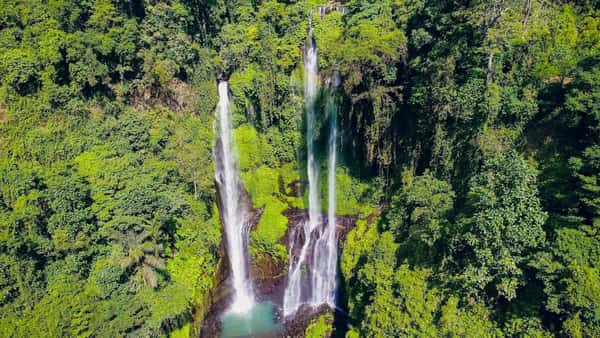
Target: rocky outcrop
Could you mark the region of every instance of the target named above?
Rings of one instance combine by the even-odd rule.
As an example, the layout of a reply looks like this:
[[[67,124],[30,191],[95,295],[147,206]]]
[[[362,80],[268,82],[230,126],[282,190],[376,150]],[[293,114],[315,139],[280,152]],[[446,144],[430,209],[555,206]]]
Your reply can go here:
[[[293,338],[300,338],[305,337],[305,331],[306,329],[313,319],[315,319],[326,313],[330,313],[333,314],[333,310],[325,304],[317,308],[313,308],[309,306],[305,305],[300,307],[294,316],[289,320],[283,322],[283,327],[280,333],[280,337]]]

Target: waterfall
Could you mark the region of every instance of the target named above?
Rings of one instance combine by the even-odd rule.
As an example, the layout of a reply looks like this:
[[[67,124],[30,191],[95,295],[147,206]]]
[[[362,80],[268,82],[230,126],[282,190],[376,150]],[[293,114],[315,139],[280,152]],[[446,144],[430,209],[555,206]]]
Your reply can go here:
[[[307,303],[314,307],[325,303],[334,307],[335,297],[337,254],[337,242],[335,228],[335,177],[336,155],[336,137],[337,129],[335,115],[331,119],[328,164],[328,195],[329,199],[327,225],[323,226],[321,211],[318,180],[319,176],[319,165],[316,159],[314,137],[316,125],[315,117],[316,111],[315,105],[319,88],[319,80],[317,62],[317,49],[312,38],[312,12],[309,27],[309,39],[305,49],[304,61],[305,75],[305,95],[307,159],[308,193],[308,220],[302,226],[303,236],[303,243],[298,257],[295,261],[293,255],[296,245],[295,241],[298,237],[294,230],[291,235],[289,254],[290,258],[288,277],[288,283],[284,293],[284,317],[292,314],[303,304]],[[333,99],[331,94],[327,103],[329,111],[335,111]],[[308,263],[312,265],[308,270]]]
[[[313,292],[311,303],[315,305],[326,303],[332,307],[335,307],[335,298],[337,259],[336,216],[336,149],[337,127],[337,112],[334,97],[330,92],[326,104],[326,108],[330,121],[330,131],[328,143],[328,207],[327,226],[320,235],[314,248],[313,261]],[[337,73],[333,83],[328,80],[330,90],[333,90],[339,84],[339,77]]]
[[[215,177],[218,187],[221,203],[221,210],[220,214],[224,225],[227,242],[227,250],[230,266],[234,291],[233,302],[230,306],[230,312],[245,313],[253,307],[254,299],[248,276],[248,262],[247,255],[248,245],[249,225],[247,221],[248,207],[242,200],[241,185],[238,174],[237,154],[234,145],[231,128],[231,118],[229,88],[227,81],[223,81],[218,84],[219,103],[215,113],[218,125],[219,137],[215,145],[214,154],[216,164]]]
[[[304,241],[296,264],[294,264],[292,253],[295,245],[294,241],[290,241],[290,258],[288,278],[288,283],[284,295],[284,315],[286,316],[295,312],[302,303],[302,286],[306,271],[303,271],[303,266],[306,261],[313,232],[321,223],[320,205],[318,187],[318,164],[315,158],[314,142],[315,108],[315,103],[318,90],[318,81],[317,50],[312,39],[312,23],[310,23],[309,40],[305,48],[304,60],[305,76],[305,87],[304,91],[305,99],[306,122],[307,158],[307,172],[309,184],[308,190],[309,212],[309,217],[307,222],[303,225]],[[295,238],[295,233],[291,235]]]

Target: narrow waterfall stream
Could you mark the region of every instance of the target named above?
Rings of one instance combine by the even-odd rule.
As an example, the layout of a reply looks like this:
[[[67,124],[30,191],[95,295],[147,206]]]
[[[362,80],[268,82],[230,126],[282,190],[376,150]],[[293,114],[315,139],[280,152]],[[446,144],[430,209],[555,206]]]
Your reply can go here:
[[[220,213],[224,227],[233,289],[233,298],[227,310],[221,317],[222,326],[221,337],[231,337],[260,336],[276,329],[276,324],[274,318],[274,307],[272,303],[256,303],[249,274],[249,234],[250,228],[249,215],[250,209],[243,197],[243,188],[238,171],[238,157],[232,132],[229,85],[225,80],[218,84],[219,102],[215,113],[218,126],[218,138],[215,144],[214,153],[216,165],[215,175],[221,203],[220,208]]]
[[[313,293],[311,301],[312,305],[319,305],[326,302],[330,307],[335,308],[336,271],[337,267],[337,248],[336,225],[336,157],[337,119],[337,108],[336,103],[332,94],[332,90],[336,88],[339,82],[339,78],[337,74],[333,79],[328,79],[329,90],[325,107],[330,121],[330,125],[328,145],[328,164],[327,168],[328,174],[328,208],[327,225],[320,234],[314,248],[313,261],[314,266],[313,270]]]
[[[316,116],[316,103],[319,90],[319,79],[317,59],[318,53],[312,35],[312,13],[309,25],[309,36],[304,55],[305,81],[306,138],[307,146],[308,206],[308,219],[302,227],[303,235],[303,241],[299,256],[295,260],[292,254],[299,243],[295,243],[293,239],[298,237],[295,233],[291,233],[290,249],[290,258],[288,276],[288,283],[284,293],[283,313],[286,317],[295,313],[302,304],[308,304],[314,307],[324,304],[335,307],[336,270],[337,264],[337,245],[335,215],[335,177],[336,155],[336,139],[337,129],[335,116],[330,117],[331,122],[328,155],[328,210],[327,225],[323,224],[320,201],[319,188],[319,164],[316,158],[315,140]],[[328,97],[326,110],[335,112],[335,108],[329,107],[336,104],[328,91]]]
[[[300,306],[303,302],[302,296],[304,276],[307,272],[303,270],[304,266],[312,239],[313,231],[321,224],[321,214],[318,187],[318,164],[315,158],[314,140],[315,110],[315,103],[318,90],[317,50],[312,37],[312,19],[309,29],[309,40],[305,48],[304,60],[305,76],[304,98],[305,102],[306,119],[307,161],[308,191],[309,217],[307,222],[303,225],[302,229],[304,233],[304,242],[301,249],[300,255],[295,263],[290,253],[290,258],[288,276],[288,283],[284,293],[284,316],[288,316],[294,313]],[[297,244],[291,241],[289,251],[292,252]]]
[[[248,261],[247,257],[249,226],[247,219],[248,207],[241,201],[240,184],[238,173],[237,155],[233,142],[231,127],[230,99],[228,82],[223,81],[218,84],[219,103],[216,111],[219,135],[215,148],[216,169],[215,176],[219,189],[220,198],[222,205],[221,215],[225,230],[225,236],[227,240],[227,252],[230,264],[234,294],[229,310],[233,312],[244,313],[250,310],[254,303],[254,298],[248,278]]]

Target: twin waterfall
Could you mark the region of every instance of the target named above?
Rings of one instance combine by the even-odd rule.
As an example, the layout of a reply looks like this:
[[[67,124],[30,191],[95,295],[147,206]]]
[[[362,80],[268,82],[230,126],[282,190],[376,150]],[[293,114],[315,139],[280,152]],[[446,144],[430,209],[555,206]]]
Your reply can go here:
[[[214,154],[216,165],[215,175],[221,202],[220,214],[225,228],[225,234],[227,241],[227,251],[231,270],[234,291],[233,302],[230,308],[231,312],[244,313],[250,310],[254,304],[254,298],[249,279],[248,268],[248,254],[249,223],[247,219],[248,208],[241,199],[241,184],[238,174],[237,154],[232,135],[230,101],[228,83],[224,81],[218,84],[219,101],[216,113],[219,133],[219,137],[214,149]]]
[[[308,43],[305,47],[304,65],[305,69],[305,96],[307,159],[308,193],[308,219],[302,227],[304,241],[302,245],[298,259],[294,260],[293,254],[295,246],[300,243],[295,243],[296,234],[292,232],[289,251],[290,260],[289,264],[288,283],[284,295],[283,312],[286,317],[295,313],[302,304],[308,304],[312,306],[327,304],[331,307],[335,307],[336,270],[337,266],[337,246],[335,212],[335,199],[336,137],[337,132],[335,102],[332,95],[328,95],[326,110],[330,115],[330,133],[328,155],[328,213],[326,227],[323,223],[321,211],[319,191],[319,165],[316,159],[314,132],[316,125],[316,104],[319,91],[319,80],[317,60],[317,49],[313,42],[311,22]],[[337,80],[332,86],[337,86]]]
[[[328,79],[326,87],[321,95],[317,62],[317,49],[313,41],[311,21],[308,43],[305,47],[304,67],[305,71],[305,98],[308,188],[308,221],[290,231],[289,244],[289,268],[286,288],[284,292],[283,313],[285,317],[291,316],[304,304],[313,307],[326,304],[335,309],[336,274],[337,266],[336,209],[336,148],[337,126],[336,120],[337,110],[333,92],[340,78]],[[233,288],[233,300],[228,312],[242,314],[249,312],[255,307],[255,298],[249,273],[248,245],[250,226],[248,216],[250,211],[243,195],[243,187],[239,177],[237,156],[232,131],[229,87],[225,80],[218,84],[219,103],[215,113],[218,136],[214,149],[216,168],[215,176],[220,198],[220,212],[225,234]],[[319,185],[320,166],[316,149],[318,130],[317,112],[324,112],[329,122],[327,174],[327,184],[328,210],[326,218],[321,209]],[[324,109],[319,109],[317,103],[322,95],[324,99]]]

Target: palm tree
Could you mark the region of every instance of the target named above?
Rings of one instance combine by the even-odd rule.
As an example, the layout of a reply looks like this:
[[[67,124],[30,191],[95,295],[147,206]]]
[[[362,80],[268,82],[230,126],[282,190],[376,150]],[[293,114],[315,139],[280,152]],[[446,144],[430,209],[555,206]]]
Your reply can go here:
[[[160,256],[165,253],[162,244],[157,244],[154,240],[156,234],[146,231],[140,233],[132,232],[128,232],[125,236],[124,246],[127,251],[127,255],[121,258],[121,268],[135,271],[135,275],[143,281],[145,285],[154,288],[158,287],[158,272],[164,272],[166,268],[164,259]]]

